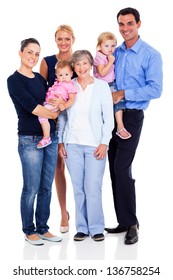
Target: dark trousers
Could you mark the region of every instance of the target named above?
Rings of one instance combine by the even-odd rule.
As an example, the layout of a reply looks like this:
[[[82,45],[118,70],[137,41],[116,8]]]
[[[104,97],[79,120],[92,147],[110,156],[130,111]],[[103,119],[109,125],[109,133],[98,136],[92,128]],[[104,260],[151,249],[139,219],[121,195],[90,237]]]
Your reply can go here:
[[[117,136],[116,133],[117,128],[115,123],[115,127],[113,131],[109,146],[108,154],[110,173],[112,185],[114,204],[117,220],[120,226],[129,226],[137,224],[136,209],[136,202],[135,185],[135,181],[132,176],[132,164],[136,151],[139,141],[143,124],[144,114],[143,110],[132,110],[126,109],[123,116],[124,126],[127,130],[131,133],[132,137],[128,139],[124,140]]]

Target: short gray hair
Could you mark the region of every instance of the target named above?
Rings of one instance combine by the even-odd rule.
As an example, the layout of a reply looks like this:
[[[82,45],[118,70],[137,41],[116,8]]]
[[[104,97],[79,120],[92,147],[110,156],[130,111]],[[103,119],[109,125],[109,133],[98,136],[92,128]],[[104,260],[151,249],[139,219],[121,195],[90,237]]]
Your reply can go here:
[[[76,51],[72,54],[71,63],[74,68],[75,63],[82,60],[87,58],[89,62],[91,65],[92,66],[93,66],[94,60],[92,54],[87,50],[78,50]]]

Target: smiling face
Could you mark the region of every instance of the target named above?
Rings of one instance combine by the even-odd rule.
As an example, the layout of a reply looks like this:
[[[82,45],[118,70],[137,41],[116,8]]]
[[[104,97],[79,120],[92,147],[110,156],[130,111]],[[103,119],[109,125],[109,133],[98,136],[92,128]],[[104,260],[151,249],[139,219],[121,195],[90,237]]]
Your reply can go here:
[[[20,55],[22,65],[28,68],[30,68],[32,69],[37,63],[39,59],[40,53],[40,46],[38,44],[34,43],[31,43],[27,45],[23,50],[24,51],[19,51],[19,57]]]
[[[141,21],[140,21],[137,23],[134,16],[132,14],[128,14],[126,15],[120,15],[118,18],[119,29],[120,33],[124,39],[127,47],[128,48],[132,47],[136,42],[137,41],[139,36],[138,35],[138,29],[139,29],[141,25]]]
[[[55,40],[58,48],[60,52],[64,53],[66,52],[70,52],[72,48],[73,42],[74,44],[74,39],[71,34],[65,31],[61,30],[59,30],[56,34]]]
[[[84,56],[86,55],[82,56],[80,60],[76,61],[74,64],[74,70],[79,78],[84,79],[82,78],[86,78],[90,76],[90,72],[92,68],[92,66],[87,56],[88,55]]]

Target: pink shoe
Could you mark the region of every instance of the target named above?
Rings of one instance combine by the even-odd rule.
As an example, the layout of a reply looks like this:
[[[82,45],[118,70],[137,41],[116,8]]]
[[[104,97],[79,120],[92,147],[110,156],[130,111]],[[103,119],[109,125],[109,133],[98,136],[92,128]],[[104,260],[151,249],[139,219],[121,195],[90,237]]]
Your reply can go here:
[[[37,149],[43,148],[51,144],[52,142],[50,137],[46,138],[42,138],[37,145]]]
[[[131,135],[124,127],[122,129],[118,130],[117,129],[116,135],[117,135],[122,139],[128,139],[132,136]],[[121,133],[124,132],[125,136]]]

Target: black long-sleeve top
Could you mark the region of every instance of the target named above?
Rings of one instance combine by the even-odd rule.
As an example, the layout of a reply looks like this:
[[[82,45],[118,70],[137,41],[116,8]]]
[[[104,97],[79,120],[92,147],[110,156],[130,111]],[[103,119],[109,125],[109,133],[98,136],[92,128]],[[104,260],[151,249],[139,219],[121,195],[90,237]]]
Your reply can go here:
[[[8,91],[11,98],[14,104],[17,113],[18,119],[18,135],[32,135],[41,136],[43,135],[42,131],[41,126],[36,115],[32,114],[32,112],[39,104],[43,106],[47,89],[47,84],[45,79],[38,73],[34,72],[35,78],[29,78],[23,75],[16,71],[12,75],[8,77],[7,82]],[[50,119],[49,121],[51,126],[51,133],[55,131],[56,127],[55,121]]]

